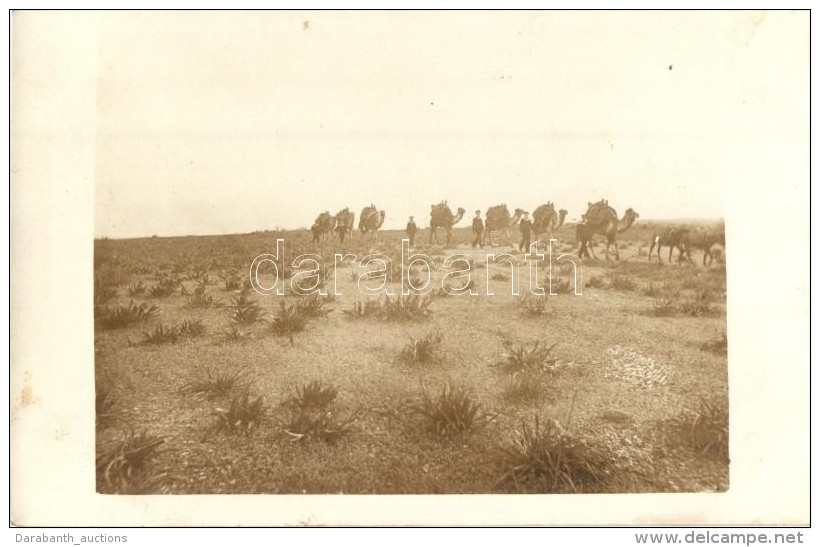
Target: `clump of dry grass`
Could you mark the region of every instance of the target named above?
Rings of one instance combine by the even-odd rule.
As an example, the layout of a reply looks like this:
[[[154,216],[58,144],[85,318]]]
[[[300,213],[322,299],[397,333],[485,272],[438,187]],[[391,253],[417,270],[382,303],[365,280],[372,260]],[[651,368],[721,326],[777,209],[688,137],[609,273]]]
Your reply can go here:
[[[350,319],[357,319],[374,318],[380,316],[382,311],[378,301],[370,300],[363,301],[358,301],[354,303],[352,308],[350,309],[343,310],[343,313]]]
[[[301,296],[297,301],[296,306],[297,310],[304,315],[310,318],[322,318],[326,316],[336,308],[330,307],[335,300],[335,296],[331,294],[322,295],[318,293],[312,293],[305,296]]]
[[[698,453],[728,461],[728,438],[729,432],[728,423],[729,417],[727,404],[725,400],[708,401],[702,398],[697,409],[687,409],[668,420],[667,440],[670,444],[686,446]]]
[[[424,364],[429,363],[435,360],[437,352],[443,340],[443,335],[439,330],[435,330],[428,333],[423,337],[419,338],[410,337],[410,341],[401,351],[399,356],[402,361],[406,363],[417,363]]]
[[[113,308],[106,309],[101,312],[99,316],[99,320],[102,327],[108,329],[122,328],[137,322],[146,320],[158,314],[160,310],[158,306],[145,303],[135,305],[133,302],[127,306],[120,304]]]
[[[385,297],[381,304],[381,308],[383,316],[386,320],[393,321],[414,321],[423,320],[429,318],[431,312],[429,308],[433,301],[432,297],[412,294],[410,295],[401,295],[394,297]]]
[[[334,409],[323,408],[319,409],[301,409],[293,414],[289,422],[284,426],[283,430],[292,440],[303,442],[317,440],[332,444],[337,442],[352,433],[355,422],[359,420],[363,413],[359,411],[354,412],[345,417],[341,417]]]
[[[167,473],[152,471],[149,464],[160,452],[160,446],[165,442],[164,438],[145,432],[137,434],[127,433],[108,447],[98,452],[96,459],[97,491],[101,493],[114,494],[153,494],[162,493],[166,485]]]
[[[98,384],[96,391],[95,398],[96,430],[102,430],[111,426],[116,419],[118,412],[118,399],[109,386],[105,384]]]
[[[127,296],[132,297],[137,296],[145,294],[147,288],[142,281],[132,283],[127,290]]]
[[[298,410],[319,409],[325,408],[335,400],[338,394],[338,388],[332,384],[327,384],[318,380],[314,380],[310,382],[296,387],[295,394],[286,400],[284,405]]]
[[[536,295],[531,293],[527,293],[521,298],[517,300],[517,304],[519,305],[525,315],[538,316],[548,315],[549,311],[548,305],[549,299],[547,295]]]
[[[556,357],[551,357],[551,353],[557,342],[549,346],[544,342],[537,340],[530,345],[525,343],[516,343],[511,340],[502,340],[503,353],[502,359],[493,365],[507,375],[514,377],[525,372],[545,372],[551,370],[557,361]]]
[[[626,275],[615,275],[610,278],[610,288],[617,290],[628,291],[633,291],[637,288],[637,284],[634,278],[630,277]]]
[[[159,324],[154,329],[143,332],[143,344],[156,345],[167,343],[175,343],[183,339],[189,339],[196,338],[205,333],[205,328],[200,319],[185,319],[179,325],[167,324],[169,325]]]
[[[183,395],[189,395],[199,399],[206,399],[210,400],[228,396],[237,389],[242,389],[246,390],[250,382],[250,378],[247,369],[241,368],[215,371],[208,369],[180,387],[177,392]]]
[[[608,460],[603,453],[571,436],[560,425],[557,420],[550,419],[543,422],[536,416],[532,426],[523,421],[520,427],[515,428],[507,442],[501,449],[501,463],[505,469],[498,483],[520,491],[534,491],[546,493],[575,493],[600,491],[610,472]]]
[[[216,431],[231,433],[241,432],[247,434],[260,424],[266,415],[266,409],[263,396],[252,396],[249,391],[242,394],[235,396],[227,409],[221,408],[215,409],[214,413],[217,419],[215,426]]]
[[[471,432],[485,425],[489,417],[481,408],[481,406],[467,390],[447,383],[442,388],[438,394],[432,396],[423,384],[421,388],[418,400],[410,406],[411,411],[420,415],[424,418],[427,430],[439,436],[450,437]]]
[[[188,306],[194,308],[202,308],[221,307],[222,305],[221,301],[215,298],[207,292],[202,291],[200,292],[196,292],[193,296],[188,299]]]
[[[229,292],[239,290],[241,286],[241,279],[239,275],[234,274],[224,271],[218,275],[223,282],[226,292]]]
[[[255,323],[261,319],[263,314],[263,309],[254,300],[249,297],[249,291],[242,290],[237,297],[232,298],[232,305],[231,320],[240,325],[250,325]]]
[[[710,292],[705,290],[697,290],[694,297],[684,300],[681,304],[680,309],[682,313],[695,317],[705,316],[710,314],[713,312],[713,308],[711,304],[712,297]]]
[[[673,298],[662,297],[654,299],[652,311],[653,315],[660,317],[670,317],[675,315],[677,312],[676,298]]]
[[[588,287],[600,289],[606,289],[609,285],[605,276],[591,276],[587,279],[586,286]]]
[[[287,336],[291,344],[293,344],[295,334],[303,331],[306,327],[310,317],[297,306],[290,305],[286,305],[284,301],[280,301],[280,313],[270,321],[270,331],[277,336]]]
[[[707,342],[702,345],[702,349],[720,355],[727,355],[728,351],[728,343],[727,334],[725,330],[722,332],[720,337],[711,341]]]

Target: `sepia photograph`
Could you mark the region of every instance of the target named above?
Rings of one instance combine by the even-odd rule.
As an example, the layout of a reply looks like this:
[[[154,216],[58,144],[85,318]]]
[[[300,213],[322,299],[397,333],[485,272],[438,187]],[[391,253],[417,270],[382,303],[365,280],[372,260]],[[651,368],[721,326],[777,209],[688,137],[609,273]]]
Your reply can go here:
[[[47,484],[32,454],[71,454],[76,475],[63,479],[99,510],[101,524],[342,524],[541,524],[800,523],[808,521],[808,304],[809,12],[695,11],[22,11],[10,14],[12,99],[12,510],[22,522],[49,523],[33,492]],[[25,243],[45,233],[51,247],[80,246],[69,261],[30,256]],[[66,330],[38,328],[29,294],[60,308]],[[799,455],[775,464],[753,446],[775,447],[782,434]],[[395,499],[442,508],[390,516],[377,507]],[[805,263],[778,263],[766,241],[772,234],[783,250],[799,249]],[[262,502],[292,505],[287,516],[261,516],[247,508]],[[362,501],[354,517],[308,508]],[[752,348],[757,342],[787,351],[776,364]],[[57,521],[85,525],[95,519],[79,508]],[[772,493],[744,506],[740,500],[761,487]],[[768,416],[754,408],[772,397],[779,398]],[[50,208],[47,228],[29,212]],[[764,466],[779,468],[783,477],[765,480]],[[212,512],[184,509],[197,498]],[[476,512],[455,509],[460,501],[478,504]],[[789,397],[778,381],[803,390]],[[512,516],[491,508],[520,506]]]

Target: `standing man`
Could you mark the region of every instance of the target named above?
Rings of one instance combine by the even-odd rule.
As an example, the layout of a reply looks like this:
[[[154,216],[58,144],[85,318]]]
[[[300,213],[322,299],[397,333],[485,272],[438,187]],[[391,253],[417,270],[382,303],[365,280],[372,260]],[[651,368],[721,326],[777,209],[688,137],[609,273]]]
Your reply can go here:
[[[341,243],[344,243],[345,237],[348,232],[349,228],[346,223],[347,219],[346,217],[338,219],[336,227],[336,231]]]
[[[472,229],[474,236],[472,246],[474,249],[477,245],[483,248],[482,238],[484,231],[484,226],[483,222],[481,218],[481,211],[476,209],[475,216],[472,221]]]
[[[524,211],[522,218],[519,223],[519,229],[521,233],[522,239],[519,248],[520,251],[529,252],[531,241],[531,237],[532,223],[529,217],[529,213]]]
[[[414,221],[414,217],[410,215],[406,228],[406,233],[409,238],[409,245],[412,246],[414,245],[414,239],[417,229],[417,227]]]

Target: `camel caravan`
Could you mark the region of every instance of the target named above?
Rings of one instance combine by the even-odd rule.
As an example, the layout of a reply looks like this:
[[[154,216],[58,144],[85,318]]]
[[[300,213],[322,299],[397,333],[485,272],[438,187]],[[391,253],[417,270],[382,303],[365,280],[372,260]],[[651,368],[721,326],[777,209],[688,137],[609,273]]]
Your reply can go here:
[[[550,201],[535,208],[530,221],[528,211],[516,207],[512,214],[505,203],[487,208],[483,221],[479,209],[473,221],[473,230],[476,244],[492,246],[505,243],[515,248],[518,239],[525,250],[529,248],[530,241],[537,245],[550,240],[564,224],[568,214],[567,209],[556,209],[555,204]],[[619,217],[617,212],[604,198],[597,202],[588,202],[587,211],[576,225],[576,239],[579,245],[577,257],[597,259],[593,249],[593,238],[597,235],[603,236],[606,244],[605,260],[609,260],[611,249],[616,260],[620,259],[616,236],[629,230],[640,216],[630,207]],[[661,247],[669,247],[668,260],[671,264],[673,251],[678,249],[678,263],[685,260],[694,265],[689,252],[694,249],[703,251],[703,266],[710,265],[725,247],[725,233],[682,227],[669,227],[653,233],[650,242],[649,261],[653,261],[653,252],[657,251],[657,261],[661,263]],[[343,242],[354,235],[355,214],[346,206],[334,216],[328,210],[319,214],[311,228],[314,243],[322,243],[331,238]],[[439,243],[439,231],[444,230],[444,246],[450,246],[453,228],[465,217],[466,210],[459,206],[454,213],[446,201],[431,205],[428,244]],[[374,239],[385,220],[385,212],[372,204],[363,208],[359,216],[358,230],[362,239],[368,234]],[[415,233],[415,224],[411,217],[407,228]]]

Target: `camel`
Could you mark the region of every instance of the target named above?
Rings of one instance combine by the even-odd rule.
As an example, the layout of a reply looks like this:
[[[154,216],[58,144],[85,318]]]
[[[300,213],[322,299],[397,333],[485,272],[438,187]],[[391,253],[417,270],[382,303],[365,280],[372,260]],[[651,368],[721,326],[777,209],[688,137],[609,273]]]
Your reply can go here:
[[[385,210],[378,211],[373,203],[370,206],[362,209],[359,222],[359,230],[362,237],[368,232],[372,232],[374,238],[376,235],[376,231],[382,226],[385,219]]]
[[[588,256],[591,249],[589,245],[596,234],[604,235],[607,239],[606,255],[605,259],[609,260],[609,249],[615,242],[616,235],[629,229],[640,215],[629,207],[625,213],[622,219],[618,220],[616,211],[605,200],[595,203],[589,203],[587,213],[583,216],[584,222],[577,224],[576,233],[580,245],[578,255],[580,257]],[[619,261],[619,251],[615,244],[615,258]],[[593,252],[592,257],[597,259]]]
[[[335,218],[336,226],[335,231],[338,235],[341,241],[343,243],[346,236],[347,236],[352,238],[355,222],[355,214],[349,210],[349,208],[345,207],[336,214]]]
[[[445,200],[437,205],[431,205],[430,235],[429,242],[432,243],[434,237],[438,243],[436,231],[440,227],[445,229],[447,236],[445,245],[449,246],[452,235],[452,227],[460,221],[466,212],[464,208],[459,207],[457,216],[453,214]]]
[[[553,202],[549,202],[536,208],[533,214],[533,233],[534,239],[537,243],[539,235],[546,233],[548,235],[548,239],[552,239],[553,233],[559,229],[563,224],[568,213],[566,209],[561,209],[556,213]]]
[[[333,218],[327,210],[319,215],[311,229],[313,233],[313,242],[319,242],[322,238],[327,236],[327,234],[333,234],[336,221],[334,217]]]
[[[702,263],[704,267],[707,266],[707,257],[710,267],[714,259],[712,252],[715,245],[719,245],[725,248],[725,232],[722,230],[710,230],[700,229],[696,231],[687,233],[683,238],[682,243],[686,249],[687,257],[690,249],[699,249],[703,251],[703,259]]]
[[[492,239],[491,235],[492,231],[500,231],[507,234],[511,246],[515,247],[514,229],[524,211],[519,208],[515,209],[514,216],[511,217],[506,204],[505,204],[490,207],[486,212],[483,244],[488,244],[492,245]]]
[[[658,263],[662,264],[661,255],[661,246],[669,246],[669,254],[668,261],[671,265],[671,259],[674,249],[677,248],[679,252],[678,263],[682,262],[685,256],[691,265],[692,261],[689,252],[688,236],[690,229],[680,227],[676,228],[672,227],[653,234],[651,239],[648,259],[651,263],[653,250],[657,245],[657,251]]]

